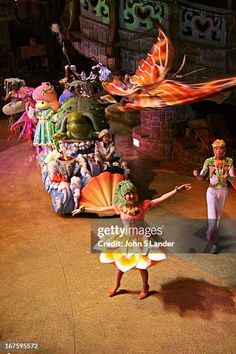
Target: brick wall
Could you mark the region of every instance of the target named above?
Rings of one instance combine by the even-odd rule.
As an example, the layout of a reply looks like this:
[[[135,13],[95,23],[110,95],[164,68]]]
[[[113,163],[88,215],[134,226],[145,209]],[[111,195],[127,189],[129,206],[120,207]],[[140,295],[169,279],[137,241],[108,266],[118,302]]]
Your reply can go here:
[[[176,123],[183,122],[192,117],[192,111],[190,106],[185,106],[169,107],[158,109],[146,110],[140,111],[141,124],[133,129],[133,133],[132,134],[134,146],[141,151],[145,153],[149,154],[158,158],[168,158],[172,157],[173,151],[173,139],[176,129]]]
[[[204,67],[206,71],[200,71],[190,76],[189,80],[193,81],[205,78],[218,76],[222,74],[235,72],[235,47],[236,43],[235,16],[232,7],[223,8],[216,2],[214,7],[212,2],[204,1],[204,5],[194,1],[186,1],[180,2],[147,0],[141,5],[138,0],[134,0],[131,4],[128,0],[120,0],[117,15],[119,19],[119,26],[115,44],[119,47],[120,53],[111,60],[106,57],[105,48],[108,40],[109,22],[109,15],[105,18],[96,12],[96,8],[88,10],[81,8],[81,12],[78,18],[79,26],[77,47],[81,54],[101,62],[113,69],[129,73],[134,73],[141,58],[145,57],[156,38],[155,26],[146,14],[148,14],[167,31],[171,37],[175,48],[175,54],[172,71],[176,71],[182,62],[184,54],[188,55],[182,74]],[[103,2],[96,1],[102,6]]]
[[[107,25],[97,21],[97,22],[92,19],[86,18],[80,15],[80,21],[81,33],[80,38],[77,43],[77,48],[80,53],[86,57],[93,59],[98,62],[102,63],[107,66],[108,60],[105,53],[105,47],[108,37],[108,27]],[[76,46],[76,44],[73,45]]]
[[[133,130],[133,139],[136,139],[136,145],[134,140],[134,145],[141,151],[149,154],[154,155],[160,158],[166,158],[171,157],[172,151],[172,142],[173,130],[174,128],[173,123],[176,121],[177,111],[174,107],[170,107],[159,109],[153,110],[141,111],[141,126],[135,127]],[[139,146],[137,146],[137,141],[139,142]]]

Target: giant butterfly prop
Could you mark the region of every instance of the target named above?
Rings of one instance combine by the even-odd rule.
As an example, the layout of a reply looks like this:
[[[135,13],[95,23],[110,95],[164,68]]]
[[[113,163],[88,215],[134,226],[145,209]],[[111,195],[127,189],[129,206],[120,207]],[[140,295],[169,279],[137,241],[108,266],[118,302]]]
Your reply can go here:
[[[169,106],[192,103],[209,97],[219,93],[224,90],[236,85],[236,76],[228,78],[210,81],[202,83],[193,84],[189,84],[166,78],[168,72],[170,71],[173,57],[173,47],[171,41],[161,28],[159,29],[157,40],[152,47],[145,60],[141,60],[135,73],[133,76],[126,75],[124,82],[115,76],[112,82],[105,82],[102,84],[104,88],[110,95],[123,97],[124,104],[122,109],[135,109],[139,110],[147,108],[159,108]],[[110,102],[115,102],[113,97],[108,95],[103,98]]]

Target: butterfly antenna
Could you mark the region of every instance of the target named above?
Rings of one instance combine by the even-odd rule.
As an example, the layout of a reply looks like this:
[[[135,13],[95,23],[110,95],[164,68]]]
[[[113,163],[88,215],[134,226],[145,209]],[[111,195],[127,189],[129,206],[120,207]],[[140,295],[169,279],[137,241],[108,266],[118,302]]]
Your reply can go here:
[[[178,78],[183,78],[184,77],[192,74],[200,71],[206,70],[206,68],[201,68],[194,70],[188,73],[183,75],[179,75]]]
[[[171,76],[175,77],[180,73],[184,66],[186,61],[186,53],[183,58],[181,66],[179,68],[176,72],[177,73],[175,73]]]

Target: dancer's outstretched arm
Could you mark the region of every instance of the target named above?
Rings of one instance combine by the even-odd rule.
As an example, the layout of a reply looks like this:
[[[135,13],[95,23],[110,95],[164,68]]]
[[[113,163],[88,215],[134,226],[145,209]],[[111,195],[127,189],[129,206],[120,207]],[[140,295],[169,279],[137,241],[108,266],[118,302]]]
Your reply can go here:
[[[115,211],[115,209],[113,205],[112,206],[104,207],[98,207],[86,208],[82,205],[77,209],[73,210],[72,213],[73,216],[80,213],[84,212],[91,213],[98,213],[107,212],[111,212]]]
[[[157,205],[161,202],[169,198],[174,195],[178,192],[180,192],[184,190],[190,190],[191,188],[191,184],[187,183],[189,184],[185,184],[178,186],[177,186],[171,191],[167,193],[166,193],[160,197],[155,199],[151,200],[151,207],[155,207]]]

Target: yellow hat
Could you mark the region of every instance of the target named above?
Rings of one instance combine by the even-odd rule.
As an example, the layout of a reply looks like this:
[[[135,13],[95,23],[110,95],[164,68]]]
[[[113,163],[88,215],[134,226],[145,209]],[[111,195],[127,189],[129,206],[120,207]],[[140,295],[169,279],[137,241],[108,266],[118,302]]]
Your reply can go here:
[[[217,139],[213,142],[212,146],[213,148],[213,149],[217,147],[220,147],[225,148],[225,144],[226,145],[224,141],[225,140]]]

